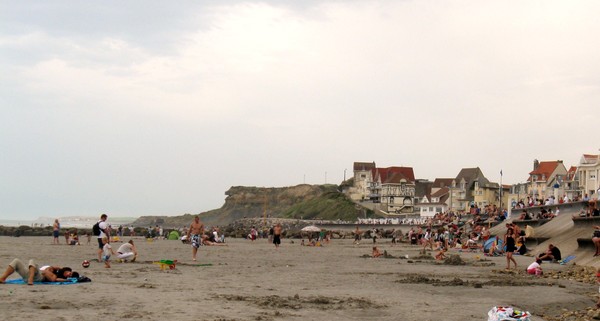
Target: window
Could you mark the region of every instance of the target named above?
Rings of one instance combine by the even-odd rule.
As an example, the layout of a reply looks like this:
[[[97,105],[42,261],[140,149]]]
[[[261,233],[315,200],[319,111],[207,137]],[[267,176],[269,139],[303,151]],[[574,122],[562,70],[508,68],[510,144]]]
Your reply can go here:
[[[596,175],[594,173],[590,173],[589,178],[589,179],[594,180],[596,179]]]

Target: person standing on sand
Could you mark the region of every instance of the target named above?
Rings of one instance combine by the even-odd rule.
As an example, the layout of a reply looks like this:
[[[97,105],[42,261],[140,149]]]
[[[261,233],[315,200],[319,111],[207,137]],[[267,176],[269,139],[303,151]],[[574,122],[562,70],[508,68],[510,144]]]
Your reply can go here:
[[[276,249],[278,249],[281,243],[281,238],[282,228],[280,223],[277,223],[273,229],[273,244],[275,245]]]
[[[99,227],[100,233],[97,237],[98,247],[98,253],[97,251],[98,258],[98,262],[102,262],[103,246],[104,248],[103,238],[106,237],[108,238],[108,223],[106,223],[107,218],[107,214],[102,214],[98,225]]]
[[[195,261],[197,260],[197,252],[199,247],[202,243],[202,236],[204,232],[204,224],[200,221],[199,216],[195,216],[194,220],[191,224],[188,230],[187,239],[191,241],[192,247],[192,260]]]
[[[108,241],[108,236],[107,238],[106,236],[102,238],[103,246],[103,253],[102,260],[103,260],[105,264],[105,268],[111,268],[110,261],[110,257],[115,254],[114,249],[113,251],[112,247]]]
[[[58,219],[55,219],[53,226],[53,244],[59,244],[60,226],[60,224]]]
[[[506,233],[504,237],[504,243],[506,246],[506,250],[507,270],[510,270],[510,264],[511,260],[513,262],[515,266],[515,271],[517,268],[517,263],[515,259],[513,258],[513,254],[516,249],[515,236],[512,228],[509,228]]]
[[[356,228],[354,232],[355,236],[354,237],[354,244],[359,246],[361,238],[361,234],[362,232],[360,231],[358,226],[356,226]]]

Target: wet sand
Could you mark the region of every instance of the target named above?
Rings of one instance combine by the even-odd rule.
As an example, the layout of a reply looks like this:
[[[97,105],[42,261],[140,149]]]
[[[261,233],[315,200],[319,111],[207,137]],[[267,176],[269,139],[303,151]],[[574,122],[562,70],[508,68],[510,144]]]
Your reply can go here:
[[[404,244],[393,246],[385,239],[377,244],[382,251],[386,250],[393,258],[367,258],[373,245],[370,240],[356,246],[349,240],[332,240],[330,244],[322,247],[300,246],[299,240],[284,239],[278,251],[264,239],[253,242],[239,239],[227,239],[228,246],[206,246],[200,248],[198,262],[191,261],[191,247],[178,241],[158,240],[150,242],[142,238],[134,238],[140,254],[136,263],[113,263],[110,270],[95,261],[97,245],[93,239],[91,244],[76,246],[53,245],[50,237],[0,237],[0,265],[3,270],[15,256],[25,261],[33,257],[39,264],[70,266],[92,279],[91,283],[68,285],[0,285],[0,307],[2,319],[91,320],[143,319],[150,320],[487,320],[487,312],[495,305],[510,305],[532,312],[534,320],[554,320],[564,309],[583,310],[594,305],[599,288],[595,285],[563,279],[541,278],[525,275],[524,270],[533,257],[515,256],[519,265],[519,273],[505,271],[506,257],[487,258],[480,253],[449,251],[449,255],[458,254],[466,265],[450,265],[427,258],[419,258],[419,248]],[[160,265],[153,262],[166,259],[179,261],[174,270],[161,270]],[[547,271],[568,270],[568,266],[546,263],[542,267]],[[82,269],[81,262],[86,259],[93,261],[89,269]]]

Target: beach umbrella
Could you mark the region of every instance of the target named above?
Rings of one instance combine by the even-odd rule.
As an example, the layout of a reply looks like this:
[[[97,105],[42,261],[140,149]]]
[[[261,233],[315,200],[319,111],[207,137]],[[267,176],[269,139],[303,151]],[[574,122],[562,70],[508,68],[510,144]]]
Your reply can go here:
[[[307,226],[301,229],[301,231],[306,232],[319,232],[322,230],[316,226],[312,225],[308,226]]]

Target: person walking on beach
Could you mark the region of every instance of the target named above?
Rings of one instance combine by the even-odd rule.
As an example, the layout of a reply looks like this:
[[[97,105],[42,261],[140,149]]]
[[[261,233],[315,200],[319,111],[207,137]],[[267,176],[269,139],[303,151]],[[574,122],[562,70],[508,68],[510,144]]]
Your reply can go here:
[[[60,226],[59,220],[57,219],[56,218],[53,224],[53,244],[59,244]]]
[[[354,244],[359,246],[361,238],[361,234],[362,232],[360,231],[358,226],[356,226],[356,228],[354,232],[355,236],[354,237]]]
[[[513,262],[515,266],[515,271],[517,268],[517,263],[515,259],[513,258],[513,254],[516,249],[515,236],[512,228],[509,228],[506,233],[504,237],[504,243],[506,246],[506,250],[507,270],[510,270],[510,264],[511,260]]]
[[[192,260],[195,261],[197,260],[197,252],[199,247],[202,243],[202,236],[204,232],[204,224],[200,221],[199,216],[195,216],[194,220],[191,224],[188,230],[187,239],[190,240],[192,247]]]
[[[280,223],[277,223],[273,229],[273,244],[275,245],[276,249],[278,249],[281,243],[281,238],[282,228]]]
[[[107,214],[102,214],[98,223],[98,228],[99,232],[97,236],[98,248],[97,254],[98,256],[98,262],[102,262],[102,257],[104,245],[103,240],[104,236],[108,238],[108,223],[106,223],[107,218]]]

